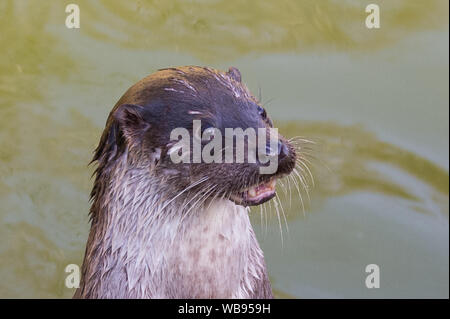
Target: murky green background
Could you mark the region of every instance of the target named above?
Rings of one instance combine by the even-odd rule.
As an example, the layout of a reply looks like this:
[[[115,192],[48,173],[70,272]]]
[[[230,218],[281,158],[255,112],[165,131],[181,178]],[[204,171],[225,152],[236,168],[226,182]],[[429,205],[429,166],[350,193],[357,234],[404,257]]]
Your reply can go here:
[[[111,108],[130,85],[159,68],[177,65],[196,64],[225,69],[232,65],[241,69],[244,80],[255,94],[261,89],[263,102],[282,133],[287,136],[301,135],[315,141],[313,167],[315,186],[310,192],[310,200],[304,195],[305,213],[296,195],[289,203],[289,194],[280,193],[287,216],[289,232],[283,222],[283,245],[277,217],[273,214],[261,225],[258,208],[252,214],[256,231],[264,251],[274,289],[279,297],[368,297],[449,297],[449,63],[448,1],[373,1],[381,6],[381,30],[369,30],[364,27],[366,1],[229,1],[70,1],[81,5],[81,30],[65,28],[65,1],[34,1],[0,0],[0,297],[72,297],[73,291],[64,286],[64,267],[69,263],[81,264],[89,228],[87,215],[92,168],[87,166]],[[365,266],[373,262],[381,267],[381,288],[368,290],[365,286]]]

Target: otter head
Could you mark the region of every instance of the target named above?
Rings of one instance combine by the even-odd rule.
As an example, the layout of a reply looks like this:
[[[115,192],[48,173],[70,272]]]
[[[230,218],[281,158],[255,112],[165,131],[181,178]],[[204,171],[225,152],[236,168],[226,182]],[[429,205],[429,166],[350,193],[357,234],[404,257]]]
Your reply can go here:
[[[99,170],[106,170],[109,163],[126,151],[129,165],[146,169],[172,197],[182,193],[202,199],[217,197],[227,198],[243,206],[258,205],[274,197],[276,180],[290,173],[294,168],[296,161],[296,154],[293,146],[273,128],[273,123],[264,109],[241,81],[241,74],[237,69],[231,68],[225,73],[208,68],[188,66],[176,68],[163,69],[143,79],[130,88],[112,110],[105,130],[93,160],[99,160]]]

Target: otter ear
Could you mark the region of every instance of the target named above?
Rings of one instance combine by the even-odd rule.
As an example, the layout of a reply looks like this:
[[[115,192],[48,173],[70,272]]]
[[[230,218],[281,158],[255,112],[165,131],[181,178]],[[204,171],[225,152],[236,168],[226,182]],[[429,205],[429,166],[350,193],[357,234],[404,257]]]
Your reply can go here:
[[[142,106],[130,104],[123,104],[117,108],[113,114],[114,119],[118,122],[120,128],[127,140],[133,140],[133,138],[140,137],[151,125],[145,120],[144,113],[145,109]]]
[[[236,68],[234,67],[230,67],[227,73],[227,75],[234,79],[235,81],[240,82],[241,82],[241,75],[240,71]]]

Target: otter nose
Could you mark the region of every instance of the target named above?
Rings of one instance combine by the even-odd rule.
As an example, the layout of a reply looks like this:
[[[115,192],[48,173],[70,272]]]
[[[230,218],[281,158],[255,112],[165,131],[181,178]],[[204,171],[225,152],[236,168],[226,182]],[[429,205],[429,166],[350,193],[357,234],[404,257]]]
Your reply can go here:
[[[278,141],[277,149],[276,151],[271,148],[269,143],[266,146],[266,154],[268,155],[275,156],[279,156],[280,159],[282,159],[287,156],[288,156],[289,152],[288,148],[287,147],[282,141]]]
[[[282,159],[288,156],[289,152],[289,150],[285,143],[284,143],[281,141],[279,141],[278,144],[278,155],[280,159]]]

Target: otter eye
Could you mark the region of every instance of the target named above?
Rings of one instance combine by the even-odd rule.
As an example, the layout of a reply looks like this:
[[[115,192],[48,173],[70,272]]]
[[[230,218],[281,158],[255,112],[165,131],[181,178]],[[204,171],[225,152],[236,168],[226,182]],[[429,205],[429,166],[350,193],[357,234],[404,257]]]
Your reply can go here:
[[[258,114],[264,119],[266,119],[267,115],[265,109],[258,105],[257,107],[258,109]]]

